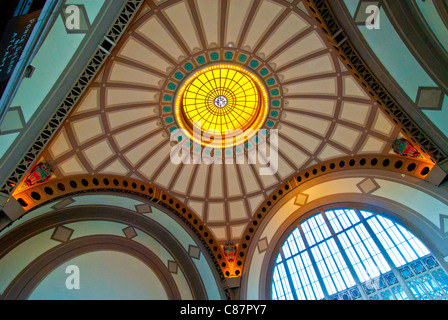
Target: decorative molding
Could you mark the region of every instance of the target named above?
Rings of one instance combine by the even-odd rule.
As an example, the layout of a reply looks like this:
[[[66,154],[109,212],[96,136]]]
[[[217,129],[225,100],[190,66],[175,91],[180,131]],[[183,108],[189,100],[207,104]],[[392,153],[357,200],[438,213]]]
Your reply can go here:
[[[377,190],[381,188],[380,187],[376,181],[372,178],[366,178],[358,184],[357,185],[358,189],[363,193],[367,194],[371,194]]]
[[[416,1],[400,1],[382,0],[384,10],[388,17],[390,22],[400,37],[411,53],[428,75],[437,85],[442,90],[444,94],[448,94],[448,53],[440,41],[443,39],[438,39],[431,26],[432,21],[427,21],[425,17],[422,13]]]
[[[138,11],[144,0],[128,0],[122,11],[117,18],[114,23],[105,36],[103,41],[82,73],[52,117],[36,139],[25,155],[0,189],[0,192],[11,195],[16,185],[20,182],[44,149],[54,134],[56,133],[60,126],[81,97],[104,63],[107,59],[113,46],[112,43],[116,44],[123,34],[129,24]]]
[[[189,245],[188,253],[190,256],[190,257],[198,260],[200,259],[200,255],[201,251],[200,250],[197,246]]]
[[[64,198],[63,200],[58,203],[57,203],[51,207],[54,210],[58,210],[66,207],[75,202],[75,200],[71,198],[67,197],[69,198]]]
[[[441,111],[442,109],[444,98],[445,97],[443,92],[440,88],[436,87],[419,87],[416,100],[416,105],[419,109],[424,110],[430,110]]]
[[[60,226],[56,227],[51,237],[51,239],[57,241],[62,242],[64,243],[69,241],[74,231],[73,229],[65,227],[66,226]]]
[[[267,249],[269,245],[267,238],[268,237],[264,237],[264,238],[259,240],[258,242],[257,249],[258,247],[258,252],[261,253],[265,252]]]
[[[448,215],[440,214],[440,226],[443,233],[448,234]]]
[[[174,197],[155,186],[150,185],[134,179],[104,175],[99,175],[95,176],[90,175],[86,176],[78,176],[61,179],[51,179],[46,182],[23,190],[13,195],[23,207],[27,213],[49,203],[77,195],[92,193],[121,193],[141,198],[150,203],[155,203],[165,208],[176,215],[195,235],[203,244],[211,258],[219,275],[223,279],[230,276],[236,271],[241,272],[241,267],[231,267],[225,256],[221,247],[210,230],[195,213]]]
[[[252,238],[265,218],[273,207],[288,194],[304,183],[320,176],[337,171],[359,169],[378,169],[413,176],[420,179],[425,179],[434,166],[434,164],[417,160],[416,159],[396,156],[371,155],[365,156],[345,157],[331,160],[314,166],[288,179],[271,193],[254,213],[251,222],[243,233],[242,240],[238,248],[238,253],[236,261],[237,266],[244,266],[245,260],[252,242]],[[299,203],[306,204],[307,198],[302,195],[299,199]]]
[[[136,205],[135,207],[137,212],[141,214],[147,214],[152,213],[152,209],[150,205],[148,204],[143,204],[139,205]]]
[[[168,270],[173,274],[177,274],[178,272],[178,264],[174,261],[168,261]]]
[[[322,30],[327,36],[328,40],[339,55],[343,63],[372,98],[379,104],[386,114],[406,132],[414,143],[422,148],[435,162],[440,163],[447,159],[448,157],[432,140],[406,112],[395,100],[388,91],[378,80],[355,49],[350,40],[338,21],[329,4],[329,0],[303,0],[306,6]]]
[[[366,11],[367,7],[371,5],[374,5],[381,9],[381,2],[378,0],[361,0],[359,2],[354,15],[355,24],[359,26],[365,26],[366,24],[367,19],[369,15]]]
[[[90,23],[88,15],[84,5],[72,5],[66,4],[62,6],[60,13],[63,22],[66,30],[67,34],[80,34],[87,33],[91,27],[91,23]],[[67,10],[70,6],[75,6],[78,10],[78,14],[80,22],[79,24],[79,28],[77,28],[69,29],[67,21],[71,15],[69,13],[73,11]]]
[[[298,194],[295,200],[294,204],[300,206],[302,206],[306,204],[308,200],[309,195],[301,193],[299,194]]]
[[[127,238],[131,240],[136,237],[137,237],[137,233],[136,231],[133,227],[129,226],[130,227],[125,228],[122,230],[124,234],[126,237]]]
[[[13,107],[9,108],[5,115],[5,117],[0,127],[0,136],[9,134],[14,133],[20,133],[26,125],[26,121],[24,116],[23,113],[22,107],[18,106],[17,107]]]
[[[48,212],[19,225],[14,230],[0,237],[0,259],[12,252],[15,248],[35,235],[52,230],[57,227],[71,223],[93,221],[106,221],[135,228],[154,239],[169,251],[173,259],[177,262],[185,276],[194,299],[202,300],[207,299],[207,292],[198,269],[178,239],[160,224],[151,219],[136,213],[132,210],[103,205],[94,206],[66,208],[53,212]],[[79,246],[74,244],[81,241],[95,251],[101,250],[96,248],[95,239],[103,239],[112,238],[133,250],[141,248],[149,253],[153,252],[149,247],[137,241],[133,241],[123,236],[104,235],[103,234],[79,237],[55,246],[35,260],[36,263],[45,263],[47,255],[58,250],[59,254],[55,254],[48,262],[54,267],[54,263],[59,260],[69,261],[73,256],[74,251],[69,249]],[[207,259],[207,263],[213,275],[220,292],[220,296],[224,297],[225,293],[221,291],[219,285],[222,280],[214,269],[211,259]],[[168,276],[167,259],[164,263],[160,259],[160,268],[165,269]],[[23,270],[21,274],[26,274],[33,265],[33,262]],[[37,270],[47,275],[45,267],[41,265]],[[163,212],[171,214],[160,206],[153,204]],[[24,278],[19,275],[16,280],[21,282]],[[68,255],[66,260],[61,255]],[[196,244],[203,250],[203,246]]]
[[[181,299],[181,295],[174,279],[167,268],[155,254],[139,243],[132,242],[128,239],[107,235],[97,235],[95,236],[83,237],[55,247],[34,260],[14,279],[6,289],[3,295],[3,299],[8,300],[23,300],[27,299],[42,280],[52,271],[58,266],[73,258],[89,252],[104,251],[112,251],[121,252],[135,257],[141,261],[154,272],[155,272],[165,291],[169,299]]]

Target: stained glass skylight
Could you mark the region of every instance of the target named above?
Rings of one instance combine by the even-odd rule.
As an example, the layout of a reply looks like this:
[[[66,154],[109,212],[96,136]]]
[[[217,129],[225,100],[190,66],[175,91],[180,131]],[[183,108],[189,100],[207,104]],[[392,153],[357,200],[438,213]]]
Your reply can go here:
[[[175,110],[180,127],[196,142],[212,147],[229,147],[247,141],[260,129],[266,118],[268,111],[268,97],[267,92],[258,77],[247,70],[235,65],[222,65],[208,66],[197,72],[187,79],[177,94]]]

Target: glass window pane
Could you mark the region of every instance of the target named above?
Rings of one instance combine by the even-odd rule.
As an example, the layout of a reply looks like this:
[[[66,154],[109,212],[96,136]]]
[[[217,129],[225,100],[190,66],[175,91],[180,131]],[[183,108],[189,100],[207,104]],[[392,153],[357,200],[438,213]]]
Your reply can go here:
[[[316,221],[323,236],[324,241],[325,240],[330,237],[331,237],[331,234],[329,229],[324,219],[321,214],[317,216],[316,217]]]
[[[394,295],[397,300],[409,300],[408,296],[407,295],[403,289],[400,285],[397,286],[392,288],[392,291]]]
[[[382,254],[377,254],[379,255],[376,255],[372,258],[374,259],[376,264],[380,270],[382,274],[384,274],[390,271],[391,269],[389,265]]]
[[[394,247],[394,245],[390,238],[387,234],[387,233],[383,231],[377,234],[377,235],[383,246],[386,250]]]
[[[343,229],[338,220],[334,212],[332,211],[326,211],[325,213],[330,223],[330,224],[333,229],[335,233],[338,233],[343,230]]]
[[[283,300],[288,299],[293,299],[290,286],[288,281],[286,277],[287,277],[283,264],[280,264],[274,268],[273,285],[274,285],[277,299]]]
[[[364,210],[360,210],[362,216],[366,219],[372,216],[372,213],[369,212]]]
[[[448,277],[446,273],[441,269],[439,269],[430,273],[432,274],[432,275],[437,282],[440,287],[444,290],[445,294],[448,294]]]
[[[418,259],[418,257],[407,242],[404,242],[397,246],[405,257],[407,261],[407,262],[411,262],[417,259]]]
[[[278,254],[276,262],[276,264],[280,263],[282,260],[281,256],[282,255]]]
[[[377,217],[372,217],[372,218],[368,220],[368,223],[370,227],[371,227],[375,234],[377,234],[384,230],[383,229],[380,225],[376,218]]]
[[[397,267],[403,266],[406,262],[396,247],[392,247],[391,249],[387,250],[387,252]]]
[[[294,238],[297,246],[300,252],[304,251],[306,248],[305,246],[299,230],[300,229],[296,228],[293,233]]]
[[[349,220],[345,214],[346,213],[342,210],[335,210],[336,213],[338,217],[338,219],[343,227],[344,228],[346,229],[350,227],[351,225],[350,221]]]
[[[391,238],[395,245],[397,245],[404,242],[405,240],[402,236],[400,232],[399,232],[397,228],[395,228],[392,226],[393,227],[386,228],[386,230]]]
[[[411,233],[403,227],[387,218],[381,216],[377,216],[381,226],[379,227],[385,231],[379,233],[378,237],[397,266],[400,266],[413,261],[428,254],[429,250]],[[375,217],[368,221],[374,221]]]
[[[311,228],[307,221],[305,221],[305,222],[301,224],[302,229],[304,233],[306,240],[307,241],[309,246],[313,246],[316,242],[313,235],[311,231]]]
[[[420,256],[418,257],[423,257],[429,254],[430,254],[430,252],[424,244],[418,239],[414,237],[415,238],[410,239],[409,242],[413,248],[417,253]]]
[[[288,261],[288,267],[291,274],[291,278],[293,283],[293,286],[296,291],[297,295],[300,299],[316,299],[317,296],[320,300],[322,295],[315,295],[311,286],[312,282],[314,287],[319,286],[318,279],[312,266],[307,252],[303,252],[303,253],[293,258]],[[313,283],[317,281],[317,284]]]
[[[315,228],[312,230],[315,240],[317,241],[315,242],[320,242],[324,239],[321,232],[319,228]]]
[[[357,215],[354,210],[345,210],[346,214],[350,220],[353,225],[354,225],[359,222],[359,219]]]
[[[290,257],[291,255],[291,254],[288,243],[287,242],[282,246],[282,250],[284,255],[286,259]]]
[[[287,264],[282,264],[282,258],[279,254],[273,272],[272,299],[323,299],[356,287],[358,278],[368,299],[391,300],[409,300],[407,292],[411,292],[418,299],[448,299],[448,277],[438,264],[428,262],[430,252],[426,246],[407,229],[392,220],[369,211],[349,209],[327,210],[302,222],[299,227],[293,230],[282,246],[282,250]],[[398,267],[416,271],[409,277],[396,270],[392,270],[389,261]],[[397,277],[402,278],[407,285],[404,289],[398,284]],[[302,239],[301,232],[305,235]],[[335,236],[331,235],[334,230]]]
[[[278,297],[276,288],[273,282],[272,286],[272,290],[271,288],[272,292],[272,300],[278,300]]]
[[[381,300],[394,300],[392,293],[388,290],[381,292],[380,297],[381,295]]]
[[[430,253],[426,246],[418,239],[411,233],[403,227],[399,225],[397,225],[397,226],[399,230],[404,236],[419,257],[422,257],[427,255],[430,254]]]
[[[331,238],[318,246],[322,253],[323,259],[328,269],[330,275],[338,290],[339,291],[343,290],[355,283],[352,276],[349,272],[344,274],[346,278],[343,277],[341,271],[348,269],[333,239]]]
[[[385,228],[392,227],[393,225],[392,221],[388,219],[385,219],[383,216],[379,215],[378,214],[377,218],[384,227]]]

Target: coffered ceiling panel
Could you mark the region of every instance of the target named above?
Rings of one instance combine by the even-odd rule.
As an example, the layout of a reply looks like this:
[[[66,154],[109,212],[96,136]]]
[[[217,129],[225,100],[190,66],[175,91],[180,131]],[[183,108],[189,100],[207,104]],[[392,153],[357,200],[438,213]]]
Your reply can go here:
[[[342,156],[365,154],[388,154],[392,143],[400,131],[369,97],[351,75],[341,64],[312,19],[302,10],[300,1],[268,0],[171,0],[158,2],[147,1],[143,10],[114,49],[100,76],[91,85],[80,102],[42,155],[52,163],[56,177],[84,174],[112,174],[135,178],[158,186],[179,199],[196,212],[221,243],[231,240],[237,242],[259,204],[288,177],[317,163]],[[260,170],[266,165],[249,163],[248,152],[253,147],[251,143],[237,145],[213,155],[221,159],[243,157],[244,164],[171,163],[170,152],[176,144],[187,145],[187,139],[170,139],[170,135],[179,128],[179,120],[173,109],[178,90],[189,76],[205,67],[219,63],[236,65],[254,74],[269,94],[269,110],[262,129],[278,130],[278,148],[268,139],[271,152],[278,152],[278,169],[270,175],[261,175]]]

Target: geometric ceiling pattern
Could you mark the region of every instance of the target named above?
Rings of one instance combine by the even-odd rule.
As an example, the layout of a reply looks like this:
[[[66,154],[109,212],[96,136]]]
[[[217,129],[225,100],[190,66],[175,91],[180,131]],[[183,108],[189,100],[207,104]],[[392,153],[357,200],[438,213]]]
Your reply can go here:
[[[140,14],[128,28],[97,77],[41,155],[52,164],[56,178],[90,174],[108,174],[137,179],[154,185],[176,197],[198,215],[221,244],[230,241],[238,242],[259,205],[285,180],[304,169],[331,159],[366,154],[388,155],[394,140],[401,134],[400,130],[361,87],[352,75],[339,61],[338,55],[326,41],[325,36],[299,0],[228,0],[170,0],[166,1],[146,1]],[[269,130],[278,129],[278,170],[271,175],[259,175],[261,164],[250,164],[247,158],[254,143],[243,144],[214,155],[222,158],[242,156],[246,161],[242,164],[173,164],[170,160],[170,150],[177,144],[188,147],[188,139],[170,140],[170,134],[178,132],[178,120],[174,113],[174,103],[177,90],[185,79],[202,68],[219,63],[237,65],[257,75],[269,93],[269,112],[263,128]]]

